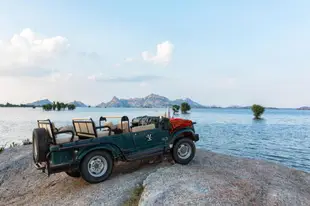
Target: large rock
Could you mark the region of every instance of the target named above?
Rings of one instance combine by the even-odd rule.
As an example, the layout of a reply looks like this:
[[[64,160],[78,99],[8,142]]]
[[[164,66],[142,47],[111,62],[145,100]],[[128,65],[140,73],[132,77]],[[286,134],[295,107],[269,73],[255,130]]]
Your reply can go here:
[[[159,169],[155,172],[149,175],[143,183],[145,188],[140,200],[140,206],[151,205],[249,205],[260,205],[264,206],[285,205],[306,205],[310,205],[310,174],[263,161],[245,159],[226,156],[204,151],[198,151],[196,158],[187,166],[176,165]]]
[[[137,184],[143,183],[145,188],[140,201],[140,205],[259,205],[286,205],[290,206],[297,205],[310,205],[310,174],[292,169],[272,163],[222,155],[202,150],[197,150],[197,155],[188,166],[172,165],[166,161],[159,164],[146,164],[140,161],[117,164],[111,177],[103,183],[90,185],[80,178],[71,178],[64,173],[54,174],[49,177],[34,168],[32,161],[31,145],[7,149],[0,154],[0,206],[5,205],[66,205],[70,206],[75,205],[108,205],[115,206],[122,205],[130,196]]]

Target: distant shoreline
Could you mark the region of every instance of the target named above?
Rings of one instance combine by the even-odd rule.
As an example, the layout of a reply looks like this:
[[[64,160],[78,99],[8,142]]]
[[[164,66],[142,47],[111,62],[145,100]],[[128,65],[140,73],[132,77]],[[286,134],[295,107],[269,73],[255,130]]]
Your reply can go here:
[[[211,107],[206,106],[204,107],[195,107],[191,109],[231,109],[238,110],[251,109],[251,107],[220,107],[214,106],[216,107],[209,106]],[[11,105],[7,106],[7,105],[0,104],[0,108],[41,108],[44,106],[26,105]],[[77,106],[77,108],[131,108],[140,109],[144,109],[151,108],[149,109],[163,108],[167,108],[165,107],[101,107],[95,106],[85,107],[81,107]],[[306,110],[310,110],[310,106],[308,109],[308,107],[304,108],[305,107],[297,108],[285,108],[269,107],[265,107],[265,109],[272,110],[301,110],[305,111]]]

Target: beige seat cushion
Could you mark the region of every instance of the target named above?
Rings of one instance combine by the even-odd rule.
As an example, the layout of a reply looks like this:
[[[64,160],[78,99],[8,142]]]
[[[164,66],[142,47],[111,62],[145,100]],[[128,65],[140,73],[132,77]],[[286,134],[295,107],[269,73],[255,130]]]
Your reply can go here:
[[[109,136],[109,131],[105,130],[103,131],[97,131],[97,137],[100,137]],[[114,132],[111,132],[111,135],[114,135]]]
[[[60,133],[62,134],[58,134],[55,136],[56,140],[56,144],[62,144],[67,143],[71,141],[72,134],[70,133]],[[78,136],[74,136],[74,137],[73,141],[77,141],[79,140]]]
[[[155,124],[148,124],[150,125],[138,126],[132,128],[132,132],[137,132],[149,130],[155,129]]]
[[[114,123],[111,122],[104,122],[103,126],[109,126],[113,131],[116,127],[117,126],[112,124]]]

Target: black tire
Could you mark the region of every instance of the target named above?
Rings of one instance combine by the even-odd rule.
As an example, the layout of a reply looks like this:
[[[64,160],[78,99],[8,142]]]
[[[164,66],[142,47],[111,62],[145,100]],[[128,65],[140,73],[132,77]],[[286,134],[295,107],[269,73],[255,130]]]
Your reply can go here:
[[[185,165],[189,163],[194,157],[196,152],[196,147],[194,143],[191,139],[187,138],[183,138],[179,140],[174,144],[172,152],[172,156],[175,162],[179,164]],[[178,151],[180,147],[182,147],[183,144],[183,148],[185,145],[187,148],[184,148],[187,152],[188,150],[188,153],[185,152],[187,155],[182,156]]]
[[[48,154],[49,150],[49,135],[47,131],[43,128],[37,128],[33,130],[33,138],[32,136],[33,144],[33,159],[35,163],[45,162],[46,160],[46,155]]]
[[[98,183],[105,181],[111,175],[113,168],[113,161],[112,157],[109,152],[102,150],[96,150],[92,152],[91,152],[84,157],[81,163],[80,168],[81,175],[84,180],[91,184]],[[96,158],[101,160],[98,162],[104,162],[105,166],[103,168],[102,174],[97,174],[91,173],[91,169],[88,166],[92,160],[93,159],[95,159]],[[105,163],[104,161],[105,159]],[[105,173],[104,171],[105,169]]]
[[[77,178],[81,177],[81,173],[78,171],[67,171],[66,174],[71,177]]]

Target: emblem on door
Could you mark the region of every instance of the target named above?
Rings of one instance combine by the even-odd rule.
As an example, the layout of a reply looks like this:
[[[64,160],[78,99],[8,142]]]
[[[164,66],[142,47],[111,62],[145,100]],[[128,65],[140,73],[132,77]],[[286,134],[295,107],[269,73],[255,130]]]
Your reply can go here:
[[[150,134],[148,134],[146,135],[147,141],[151,141],[152,139],[152,135]]]

